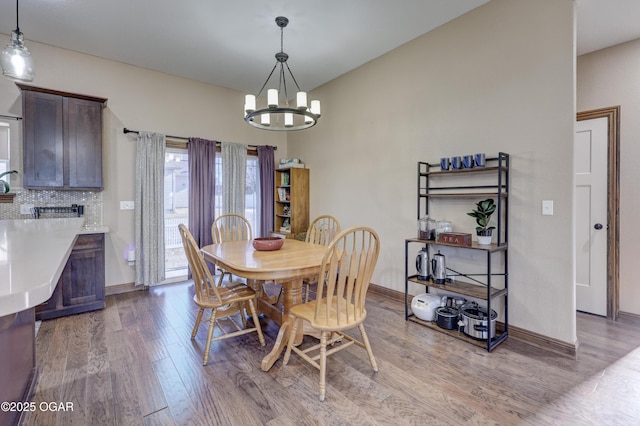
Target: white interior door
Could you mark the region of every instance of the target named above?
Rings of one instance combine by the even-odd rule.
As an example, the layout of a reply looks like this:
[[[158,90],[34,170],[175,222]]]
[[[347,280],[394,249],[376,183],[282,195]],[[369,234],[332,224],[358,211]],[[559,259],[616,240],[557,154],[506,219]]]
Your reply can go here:
[[[576,304],[577,310],[604,316],[607,316],[607,165],[608,119],[604,117],[594,119],[577,121],[576,126],[576,134],[574,144],[574,162],[576,177],[575,243],[576,253]]]

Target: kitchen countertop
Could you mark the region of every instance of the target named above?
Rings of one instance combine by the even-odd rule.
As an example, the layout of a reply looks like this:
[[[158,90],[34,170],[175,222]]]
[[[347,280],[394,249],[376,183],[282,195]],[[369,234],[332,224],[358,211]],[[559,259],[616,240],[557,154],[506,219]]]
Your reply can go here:
[[[48,300],[53,293],[73,247],[77,234],[108,233],[108,227],[83,227],[84,218],[65,218],[61,219],[42,219],[0,220],[0,317],[19,312],[38,305]]]

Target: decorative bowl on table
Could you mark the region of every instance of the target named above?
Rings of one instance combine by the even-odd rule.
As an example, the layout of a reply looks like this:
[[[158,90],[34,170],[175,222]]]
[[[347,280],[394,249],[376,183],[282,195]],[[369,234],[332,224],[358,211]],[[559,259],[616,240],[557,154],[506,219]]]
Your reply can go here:
[[[284,239],[277,237],[261,237],[253,239],[253,246],[256,250],[263,251],[269,251],[276,250],[280,249],[283,245]]]

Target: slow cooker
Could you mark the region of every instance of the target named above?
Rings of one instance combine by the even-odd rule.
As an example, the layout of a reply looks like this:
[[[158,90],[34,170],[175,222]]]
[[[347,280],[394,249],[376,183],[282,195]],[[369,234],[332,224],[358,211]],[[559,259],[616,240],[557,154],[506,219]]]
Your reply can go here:
[[[445,306],[443,307],[439,307],[436,311],[436,324],[442,328],[449,330],[454,330],[457,326],[459,315],[459,310],[450,306]]]
[[[475,302],[471,302],[463,305],[460,309],[460,318],[464,325],[463,332],[471,337],[482,340],[495,337],[496,327],[497,312],[492,309],[490,319],[486,308],[481,307]]]

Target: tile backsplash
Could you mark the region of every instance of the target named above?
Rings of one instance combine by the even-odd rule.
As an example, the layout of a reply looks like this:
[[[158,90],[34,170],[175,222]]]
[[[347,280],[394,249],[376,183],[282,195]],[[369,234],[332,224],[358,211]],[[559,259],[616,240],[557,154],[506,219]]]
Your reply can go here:
[[[12,192],[16,193],[13,203],[0,203],[0,219],[26,219],[34,217],[30,214],[20,214],[20,206],[24,204],[31,205],[35,207],[68,207],[73,204],[84,205],[85,226],[99,226],[103,225],[103,201],[102,192],[82,191],[36,190],[12,187]],[[70,217],[75,213],[59,213],[43,212],[40,217],[45,218]]]

